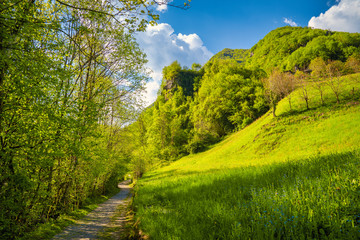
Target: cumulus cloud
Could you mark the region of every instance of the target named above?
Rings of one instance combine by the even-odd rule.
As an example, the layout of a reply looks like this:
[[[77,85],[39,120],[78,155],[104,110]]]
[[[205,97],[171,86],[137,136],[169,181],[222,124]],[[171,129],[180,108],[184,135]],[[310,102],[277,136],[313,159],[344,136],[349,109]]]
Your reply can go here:
[[[285,18],[284,19],[284,23],[285,23],[293,27],[295,27],[299,25],[291,19]]]
[[[322,13],[317,17],[312,17],[307,25],[310,27],[323,29],[327,29],[335,31],[356,32],[360,32],[360,0],[339,0],[337,5],[332,6],[331,8],[324,13]]]
[[[149,61],[146,66],[152,70],[151,76],[152,80],[147,83],[146,88],[146,92],[143,99],[146,103],[148,105],[156,100],[157,93],[161,84],[163,67],[168,65],[177,60],[182,66],[190,66],[194,63],[198,63],[202,64],[206,63],[213,54],[204,45],[200,37],[196,34],[175,34],[171,25],[164,23],[153,26],[149,26],[145,32],[139,33],[136,36],[137,42],[139,43],[140,47],[146,54]]]

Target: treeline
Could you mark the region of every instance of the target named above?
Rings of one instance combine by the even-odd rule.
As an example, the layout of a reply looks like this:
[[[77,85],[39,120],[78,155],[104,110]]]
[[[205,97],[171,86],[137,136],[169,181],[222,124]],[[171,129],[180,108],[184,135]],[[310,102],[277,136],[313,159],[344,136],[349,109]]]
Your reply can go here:
[[[61,214],[79,207],[88,197],[103,194],[115,189],[120,178],[125,174],[130,158],[121,145],[125,141],[120,128],[134,118],[136,108],[134,98],[134,94],[141,89],[146,78],[144,69],[145,57],[138,47],[132,35],[134,31],[143,30],[147,22],[138,20],[138,14],[145,5],[139,1],[119,1],[118,6],[113,6],[111,1],[23,1],[7,0],[0,3],[0,239],[14,239],[33,229],[38,224],[56,218]]]
[[[339,103],[342,85],[340,76],[352,73],[358,72],[360,56],[360,34],[341,33],[307,28],[300,28],[284,27],[272,31],[249,51],[245,50],[234,51],[226,48],[202,67],[194,63],[191,69],[182,68],[177,61],[163,69],[163,82],[156,102],[142,113],[137,122],[128,127],[129,132],[136,132],[132,136],[133,141],[134,167],[137,176],[141,176],[143,172],[157,164],[173,160],[185,155],[202,151],[232,132],[243,128],[272,108],[275,117],[277,103],[287,96],[291,110],[291,92],[297,88],[301,88],[302,96],[307,109],[309,109],[311,100],[310,88],[315,89],[324,104],[323,93],[326,84],[333,91]]]

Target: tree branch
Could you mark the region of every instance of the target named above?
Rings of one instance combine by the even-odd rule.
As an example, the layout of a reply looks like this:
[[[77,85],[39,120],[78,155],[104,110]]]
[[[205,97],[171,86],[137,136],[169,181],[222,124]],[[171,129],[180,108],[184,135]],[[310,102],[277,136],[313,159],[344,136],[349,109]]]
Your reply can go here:
[[[94,12],[106,15],[113,17],[114,17],[114,15],[110,13],[106,12],[93,9],[81,7],[77,7],[64,2],[59,0],[54,0],[57,2],[62,5],[75,9],[79,10],[88,11]]]

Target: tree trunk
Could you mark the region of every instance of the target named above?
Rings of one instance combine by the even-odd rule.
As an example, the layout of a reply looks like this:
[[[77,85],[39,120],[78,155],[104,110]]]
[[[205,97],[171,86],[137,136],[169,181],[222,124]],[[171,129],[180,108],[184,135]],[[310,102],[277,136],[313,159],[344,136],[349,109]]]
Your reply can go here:
[[[335,92],[336,97],[338,105],[340,103],[339,94],[340,93]]]
[[[292,97],[288,96],[288,100],[290,109],[291,112],[292,109],[291,98]]]
[[[309,106],[308,99],[306,96],[305,100],[306,102],[306,106],[307,110],[309,110]]]
[[[273,106],[272,110],[273,108],[272,114],[273,112],[273,117],[277,117],[276,114],[276,104],[275,103],[272,104]]]

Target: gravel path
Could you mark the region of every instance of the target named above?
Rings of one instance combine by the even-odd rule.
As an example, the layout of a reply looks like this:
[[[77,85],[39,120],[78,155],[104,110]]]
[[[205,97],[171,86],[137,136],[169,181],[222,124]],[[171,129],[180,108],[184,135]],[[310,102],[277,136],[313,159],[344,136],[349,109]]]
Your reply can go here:
[[[61,233],[55,236],[52,240],[67,239],[79,239],[83,240],[88,239],[99,239],[98,234],[113,225],[112,217],[116,214],[116,211],[119,206],[127,204],[130,198],[131,193],[130,190],[130,180],[122,182],[118,186],[122,189],[119,193],[100,205],[95,210],[88,214],[85,218],[80,220],[75,224],[68,227]],[[121,214],[115,221],[117,226],[121,226],[125,220],[125,215]]]

